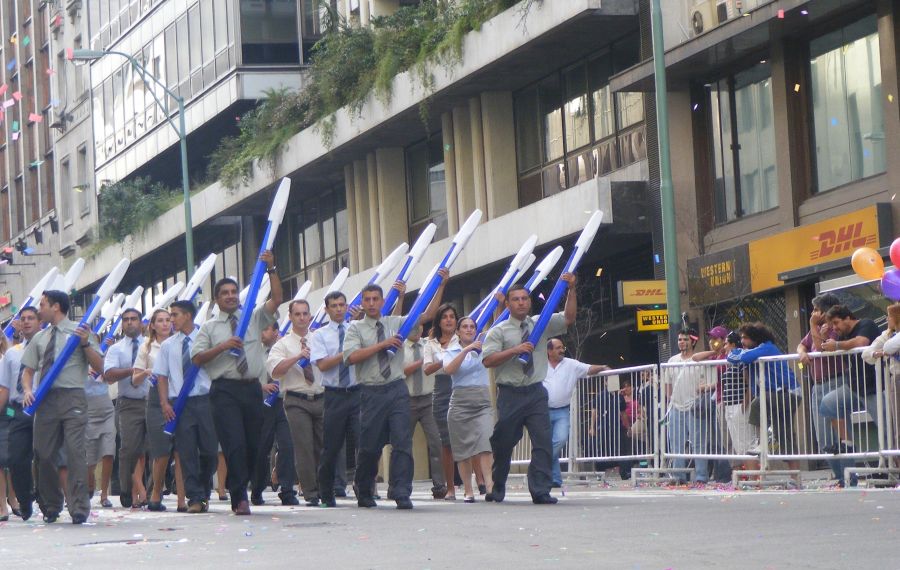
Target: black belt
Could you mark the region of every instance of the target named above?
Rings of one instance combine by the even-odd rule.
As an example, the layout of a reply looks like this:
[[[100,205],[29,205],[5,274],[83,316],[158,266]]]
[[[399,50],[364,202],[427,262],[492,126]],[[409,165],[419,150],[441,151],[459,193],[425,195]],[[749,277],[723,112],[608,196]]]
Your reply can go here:
[[[217,380],[222,380],[234,382],[259,382],[259,378],[236,378],[238,379],[231,378],[221,377],[216,379]]]
[[[554,410],[570,409],[570,405],[564,405],[566,406],[555,407],[551,407],[548,409]]]
[[[344,388],[340,387],[324,386],[325,390],[328,391],[342,393],[346,393],[353,392],[359,390],[360,386],[357,384],[352,386]]]
[[[316,394],[307,394],[299,392],[291,391],[287,391],[286,396],[298,398],[309,401],[316,401],[322,398],[323,394],[322,393]]]
[[[12,408],[20,411],[24,409],[23,405],[19,402],[12,401],[8,401],[8,406]]]

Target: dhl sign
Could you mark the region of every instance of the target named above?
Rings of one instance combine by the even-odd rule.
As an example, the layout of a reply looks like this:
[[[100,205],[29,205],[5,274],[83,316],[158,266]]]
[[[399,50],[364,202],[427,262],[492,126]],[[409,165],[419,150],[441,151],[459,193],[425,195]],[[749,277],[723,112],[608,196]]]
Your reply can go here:
[[[666,304],[666,284],[664,280],[640,280],[638,281],[618,281],[619,303],[620,307],[628,306],[651,305]]]
[[[873,205],[864,209],[816,223],[800,227],[749,243],[750,270],[752,293],[782,286],[783,282],[778,279],[779,273],[849,257],[857,248],[866,246],[876,248],[881,244],[882,233],[879,229],[881,218],[890,223],[889,212],[879,212],[879,205]],[[884,235],[890,235],[889,229]]]

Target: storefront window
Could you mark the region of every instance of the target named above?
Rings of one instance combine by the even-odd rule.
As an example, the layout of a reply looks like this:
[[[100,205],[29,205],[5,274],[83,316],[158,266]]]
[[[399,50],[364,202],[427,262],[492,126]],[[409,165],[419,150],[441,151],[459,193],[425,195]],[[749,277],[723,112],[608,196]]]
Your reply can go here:
[[[444,159],[442,144],[442,136],[439,132],[432,135],[429,140],[410,146],[406,151],[408,208],[409,214],[409,238],[411,244],[429,223],[434,223],[437,227],[434,240],[442,239],[448,236],[446,205],[446,189]]]

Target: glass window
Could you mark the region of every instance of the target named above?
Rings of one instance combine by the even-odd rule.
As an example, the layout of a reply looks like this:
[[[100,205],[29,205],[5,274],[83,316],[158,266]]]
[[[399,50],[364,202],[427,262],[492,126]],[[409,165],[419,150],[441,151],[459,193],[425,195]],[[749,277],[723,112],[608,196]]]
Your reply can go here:
[[[228,32],[227,11],[221,6],[216,10],[214,12],[214,26],[215,48],[215,52],[218,52],[228,46]]]
[[[319,228],[318,205],[317,200],[306,200],[303,205],[303,238],[305,253],[305,265],[311,265],[319,262],[323,258],[320,232]]]
[[[190,47],[190,66],[191,70],[196,70],[202,66],[201,48],[201,31],[200,8],[199,4],[196,4],[190,8],[188,15],[189,28],[188,43]],[[180,41],[181,45],[185,44]]]
[[[564,73],[566,94],[565,113],[565,121],[566,147],[567,151],[576,149],[591,143],[590,130],[590,120],[587,93],[586,71],[585,66],[581,65]]]
[[[175,45],[177,56],[178,65],[176,77],[179,84],[189,80],[190,72],[190,51],[184,47],[188,46],[190,41],[188,33],[188,26],[187,15],[183,15],[176,23],[177,35],[177,41]]]
[[[298,32],[297,2],[276,0],[240,1],[241,36],[243,64],[271,64],[300,63],[300,50]]]
[[[409,147],[406,152],[408,206],[409,210],[409,240],[415,240],[424,228],[430,223],[434,223],[437,227],[434,240],[441,239],[448,236],[446,208],[446,180],[441,133],[436,133],[427,141]]]
[[[885,171],[884,119],[882,110],[879,42],[874,15],[812,41],[810,45],[812,96],[817,184],[817,191],[823,191]]]
[[[554,75],[541,82],[538,87],[538,93],[542,123],[544,161],[551,161],[562,157],[565,151],[563,136],[562,113],[561,105],[562,97],[558,76]]]
[[[72,220],[72,203],[71,205],[73,191],[69,160],[67,158],[60,162],[60,207],[61,213],[60,217],[64,225],[68,223]]]
[[[710,88],[711,122],[714,160],[716,221],[722,223],[747,215],[764,211],[777,206],[777,184],[772,101],[771,74],[768,64],[760,64],[746,71],[714,83]]]
[[[201,26],[202,38],[201,46],[202,50],[202,62],[207,63],[213,61],[215,51],[214,28],[214,24],[212,0],[202,0],[201,5],[202,28]]]
[[[593,109],[594,137],[599,140],[611,136],[615,130],[614,121],[613,102],[609,85],[609,78],[611,74],[611,53],[605,53],[588,64],[592,97]]]
[[[516,136],[518,167],[520,172],[525,172],[541,164],[540,137],[540,127],[538,115],[537,93],[535,89],[530,89],[516,95],[514,100],[516,124]]]

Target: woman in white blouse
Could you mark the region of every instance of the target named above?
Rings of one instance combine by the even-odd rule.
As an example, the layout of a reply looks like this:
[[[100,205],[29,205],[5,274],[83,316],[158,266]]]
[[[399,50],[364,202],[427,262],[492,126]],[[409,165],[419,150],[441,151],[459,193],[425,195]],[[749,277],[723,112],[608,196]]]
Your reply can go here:
[[[476,339],[476,322],[468,316],[459,320],[457,333],[459,341],[444,350],[442,359],[444,371],[451,375],[453,389],[449,407],[448,420],[452,451],[464,484],[466,504],[475,502],[472,482],[473,470],[480,470],[484,477],[487,488],[493,487],[491,473],[493,460],[490,439],[493,431],[494,417],[490,396],[488,371],[481,362],[481,341]]]

